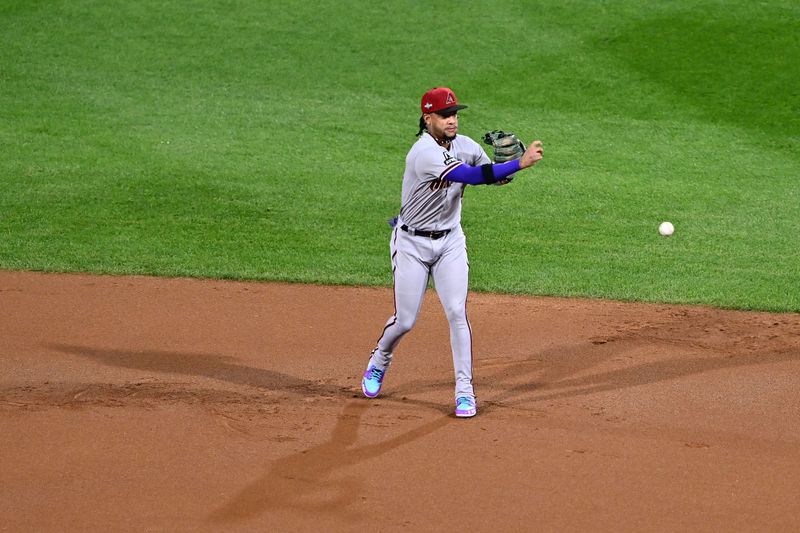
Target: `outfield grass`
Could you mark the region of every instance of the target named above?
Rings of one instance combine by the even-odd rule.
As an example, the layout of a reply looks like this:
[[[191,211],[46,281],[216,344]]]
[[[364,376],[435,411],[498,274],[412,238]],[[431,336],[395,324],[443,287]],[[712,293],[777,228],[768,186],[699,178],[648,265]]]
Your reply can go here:
[[[506,187],[471,187],[464,199],[464,226],[469,238],[473,290],[702,304],[745,309],[800,311],[800,7],[794,2],[697,1],[644,4],[637,1],[426,4],[414,3],[260,1],[106,2],[82,0],[39,2],[9,0],[0,5],[0,268],[212,277],[342,284],[390,285],[387,219],[398,211],[403,160],[417,129],[419,96],[431,86],[450,85],[470,108],[461,113],[461,132],[475,137],[497,127],[545,141],[545,161]],[[665,240],[656,233],[662,219],[674,222],[677,234]]]

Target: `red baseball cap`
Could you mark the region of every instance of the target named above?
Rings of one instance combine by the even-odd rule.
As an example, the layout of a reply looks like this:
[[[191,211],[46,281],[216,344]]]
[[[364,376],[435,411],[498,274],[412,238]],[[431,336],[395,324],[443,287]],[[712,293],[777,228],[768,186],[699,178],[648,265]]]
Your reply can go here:
[[[457,98],[452,90],[446,87],[438,87],[430,90],[423,95],[421,102],[421,109],[423,114],[428,113],[432,113],[445,114],[457,111],[461,109],[467,108],[467,106],[458,104]]]

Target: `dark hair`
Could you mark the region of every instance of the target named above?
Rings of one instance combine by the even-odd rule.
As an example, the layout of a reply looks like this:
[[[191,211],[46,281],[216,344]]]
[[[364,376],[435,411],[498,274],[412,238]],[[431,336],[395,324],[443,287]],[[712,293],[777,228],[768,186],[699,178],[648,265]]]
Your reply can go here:
[[[422,135],[425,130],[426,132],[426,125],[424,119],[424,115],[420,115],[419,126],[419,130],[417,134],[415,135],[418,137]]]

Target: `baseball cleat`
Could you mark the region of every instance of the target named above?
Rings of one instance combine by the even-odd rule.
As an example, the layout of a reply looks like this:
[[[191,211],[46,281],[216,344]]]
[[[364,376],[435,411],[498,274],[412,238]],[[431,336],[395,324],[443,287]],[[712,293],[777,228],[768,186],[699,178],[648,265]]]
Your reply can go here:
[[[456,406],[455,415],[458,417],[470,417],[475,416],[477,411],[476,407],[476,403],[474,398],[466,397],[459,397],[456,401]]]
[[[380,392],[383,380],[386,370],[381,370],[370,364],[367,369],[362,378],[362,390],[365,396],[372,398],[376,397]]]

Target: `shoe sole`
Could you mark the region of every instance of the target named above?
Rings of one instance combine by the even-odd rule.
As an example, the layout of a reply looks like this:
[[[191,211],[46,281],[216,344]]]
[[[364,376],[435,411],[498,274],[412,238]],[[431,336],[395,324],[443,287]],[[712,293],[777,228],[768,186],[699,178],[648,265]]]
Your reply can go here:
[[[473,410],[469,411],[464,411],[458,412],[458,410],[455,414],[456,417],[464,418],[473,417],[477,414],[477,410]]]

